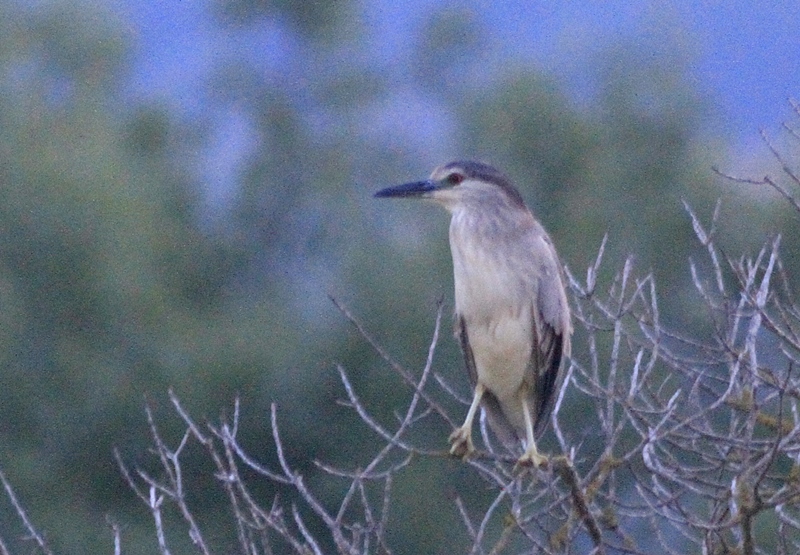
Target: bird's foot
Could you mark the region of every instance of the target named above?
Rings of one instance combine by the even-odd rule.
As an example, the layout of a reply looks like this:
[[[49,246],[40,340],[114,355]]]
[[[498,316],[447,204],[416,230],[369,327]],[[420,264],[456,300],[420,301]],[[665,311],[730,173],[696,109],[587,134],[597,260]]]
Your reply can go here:
[[[518,460],[515,467],[523,467],[544,468],[548,466],[549,462],[548,456],[540,454],[535,447],[528,447],[523,454]]]
[[[466,459],[475,451],[471,436],[471,429],[464,427],[459,427],[449,437],[449,441],[451,444],[450,454],[454,456]]]

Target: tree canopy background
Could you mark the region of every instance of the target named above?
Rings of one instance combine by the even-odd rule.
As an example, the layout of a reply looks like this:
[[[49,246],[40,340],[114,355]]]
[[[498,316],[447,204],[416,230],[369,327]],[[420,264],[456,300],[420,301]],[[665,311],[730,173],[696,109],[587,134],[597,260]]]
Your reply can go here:
[[[219,1],[214,4],[217,32],[232,40],[265,28],[278,29],[286,55],[268,67],[246,49],[235,49],[204,86],[202,107],[188,114],[172,104],[130,95],[131,57],[138,45],[122,16],[89,3],[39,3],[31,7],[0,0],[0,464],[36,522],[61,553],[110,552],[107,518],[122,523],[127,553],[152,553],[155,545],[148,517],[121,478],[111,450],[134,462],[142,458],[148,440],[143,408],[146,399],[159,414],[171,387],[194,412],[213,418],[241,397],[244,435],[256,450],[266,433],[270,402],[278,404],[285,443],[297,462],[316,459],[340,465],[372,446],[351,415],[335,403],[342,395],[333,363],[349,368],[359,389],[390,418],[402,394],[384,386],[380,362],[328,300],[329,293],[344,301],[398,359],[411,367],[423,364],[438,297],[452,304],[446,216],[434,207],[373,200],[377,188],[426,176],[435,165],[460,157],[489,161],[509,173],[553,237],[566,264],[578,274],[592,261],[605,233],[609,236],[606,270],[613,272],[630,253],[641,271],[655,273],[666,317],[691,329],[695,318],[686,292],[691,282],[686,261],[696,247],[682,200],[707,217],[722,197],[721,243],[734,254],[759,246],[769,234],[782,231],[784,260],[798,260],[799,221],[770,197],[718,180],[710,166],[726,166],[726,137],[716,135],[708,100],[690,79],[691,48],[667,31],[621,38],[582,63],[589,93],[579,99],[545,71],[506,56],[502,47],[484,34],[480,13],[453,7],[429,10],[410,33],[408,55],[386,66],[371,62],[362,38],[369,30],[358,3]],[[446,491],[463,476],[454,462],[418,464],[397,489],[396,531],[408,553],[450,553],[448,532],[457,517]],[[443,373],[459,377],[462,366],[455,342],[444,341],[435,361]],[[10,506],[0,503],[0,537],[18,539]],[[213,164],[235,153],[240,159],[225,182]],[[212,523],[215,500],[193,499]],[[422,521],[413,514],[441,514],[438,522]],[[575,412],[576,438],[586,425]],[[220,546],[232,532],[219,526]]]

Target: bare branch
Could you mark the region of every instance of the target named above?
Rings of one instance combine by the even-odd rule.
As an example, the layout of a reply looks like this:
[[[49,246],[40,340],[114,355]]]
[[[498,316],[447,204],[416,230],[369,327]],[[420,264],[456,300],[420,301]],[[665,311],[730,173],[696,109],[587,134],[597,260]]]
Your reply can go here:
[[[14,491],[2,470],[0,470],[0,480],[8,498],[15,510],[29,536],[42,551],[47,555],[52,555],[52,551],[42,535],[35,528],[29,518],[23,506],[19,501]],[[7,551],[7,548],[3,544],[3,549]]]

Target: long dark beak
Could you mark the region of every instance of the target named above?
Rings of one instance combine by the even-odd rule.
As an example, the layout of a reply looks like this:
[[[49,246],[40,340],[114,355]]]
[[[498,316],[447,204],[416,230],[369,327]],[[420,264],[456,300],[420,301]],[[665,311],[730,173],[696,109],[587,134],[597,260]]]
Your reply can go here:
[[[383,189],[375,193],[374,196],[379,198],[396,197],[420,197],[438,188],[436,182],[429,180],[425,180],[396,186]]]

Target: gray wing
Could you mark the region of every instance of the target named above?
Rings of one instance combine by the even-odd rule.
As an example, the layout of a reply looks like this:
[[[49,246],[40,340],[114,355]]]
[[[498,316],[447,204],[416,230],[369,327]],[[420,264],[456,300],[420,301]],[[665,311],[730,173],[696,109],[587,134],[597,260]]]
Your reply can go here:
[[[530,364],[526,374],[530,385],[529,401],[534,411],[535,436],[539,437],[546,429],[553,406],[563,383],[562,359],[571,353],[571,317],[565,289],[565,279],[562,267],[555,250],[549,238],[543,230],[537,230],[533,243],[534,257],[538,264],[538,277],[533,300],[532,313],[534,320],[532,328],[534,336]]]
[[[519,446],[517,433],[505,416],[495,395],[487,390],[484,394],[481,402],[481,406],[486,415],[490,427],[505,446],[511,450]],[[466,323],[463,317],[456,315],[455,328],[464,359],[469,379],[473,390],[477,384],[477,371],[471,346],[469,340]]]

